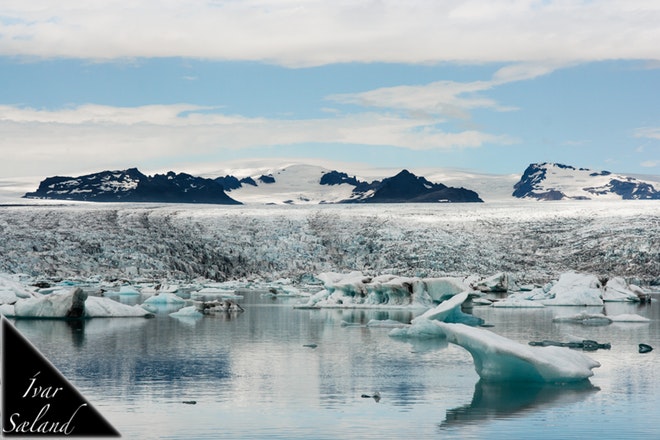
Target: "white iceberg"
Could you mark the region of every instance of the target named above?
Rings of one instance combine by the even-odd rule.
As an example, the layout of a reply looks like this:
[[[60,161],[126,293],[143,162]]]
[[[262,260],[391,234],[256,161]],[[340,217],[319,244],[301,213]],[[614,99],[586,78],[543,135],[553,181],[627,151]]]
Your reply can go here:
[[[499,273],[494,275],[476,282],[473,286],[478,290],[482,292],[506,292],[510,290],[515,290],[516,288],[515,282],[505,273]]]
[[[601,284],[595,275],[580,274],[572,272],[568,272],[561,275],[558,281],[553,284],[547,292],[547,298],[540,301],[545,305],[568,306],[598,306],[603,305]]]
[[[647,323],[651,321],[650,319],[636,314],[620,314],[618,315],[610,316],[611,322],[624,323]]]
[[[11,308],[3,308],[3,314],[9,317],[32,318],[64,318],[71,317],[70,313],[76,300],[75,297],[77,289],[64,293],[56,293],[17,301]],[[152,316],[149,312],[138,306],[129,306],[105,297],[88,297],[84,294],[78,297],[85,303],[80,310],[81,315],[72,317],[88,318],[101,317],[143,317]]]
[[[18,299],[34,297],[35,293],[31,291],[22,284],[16,275],[0,274],[0,305],[5,304],[14,304]]]
[[[185,300],[173,293],[160,293],[146,299],[142,304],[153,305],[180,305],[185,304]]]
[[[424,278],[422,281],[427,292],[434,302],[438,303],[450,298],[459,293],[470,290],[470,286],[460,278],[454,277],[440,277],[436,278]]]
[[[188,306],[182,308],[175,312],[169,314],[169,316],[177,318],[200,318],[204,316],[195,306]]]
[[[464,291],[443,302],[434,308],[428,310],[424,313],[411,321],[411,325],[392,330],[389,335],[393,337],[414,338],[426,338],[441,337],[445,334],[433,324],[436,320],[441,321],[457,323],[464,323],[470,325],[479,325],[483,324],[483,319],[465,313],[461,311],[461,305],[468,299],[469,291]]]
[[[521,344],[489,331],[460,324],[455,324],[431,321],[436,326],[443,330],[449,342],[462,346],[472,355],[476,371],[482,380],[492,382],[512,381],[521,382],[564,383],[581,381],[593,376],[593,368],[600,367],[600,363],[580,352],[562,347],[533,347]]]
[[[608,302],[639,302],[641,299],[640,294],[643,298],[644,293],[639,287],[629,284],[621,277],[616,277],[607,281],[607,282],[603,290],[602,297],[603,301]]]
[[[611,318],[605,315],[600,313],[595,313],[581,312],[576,314],[567,316],[562,316],[553,318],[553,322],[562,323],[572,323],[585,325],[590,326],[599,326],[608,325],[612,322]]]
[[[492,302],[492,307],[499,308],[543,308],[545,307],[541,302],[512,296],[510,296],[500,301]]]
[[[411,325],[405,328],[395,329],[388,334],[393,337],[420,338],[430,338],[445,337],[449,342],[462,346],[472,355],[476,370],[482,380],[495,382],[502,381],[556,383],[574,382],[586,379],[593,375],[592,369],[600,366],[599,363],[585,355],[563,347],[533,347],[521,344],[486,330],[459,323],[445,322],[457,318],[462,303],[467,299],[469,292],[462,292],[412,320]]]
[[[382,275],[374,277],[365,276],[360,272],[353,272],[346,274],[329,272],[320,274],[317,278],[323,282],[324,289],[313,295],[309,299],[302,307],[399,307],[428,308],[434,304],[445,300],[463,291],[470,291],[470,287],[460,279],[451,277],[433,278],[403,277],[392,275]]]

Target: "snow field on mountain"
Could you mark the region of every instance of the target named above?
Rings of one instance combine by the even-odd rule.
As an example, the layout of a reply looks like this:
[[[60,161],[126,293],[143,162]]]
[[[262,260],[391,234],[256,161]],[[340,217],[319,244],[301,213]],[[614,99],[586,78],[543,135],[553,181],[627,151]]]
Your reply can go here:
[[[287,278],[303,280],[321,272],[357,270],[369,275],[390,274],[419,277],[489,275],[504,271],[521,282],[545,282],[567,271],[590,273],[600,277],[622,276],[639,284],[660,281],[660,211],[657,202],[645,201],[580,203],[576,202],[543,203],[527,201],[503,203],[435,205],[418,204],[357,206],[335,205],[307,206],[241,206],[126,204],[79,204],[63,206],[16,206],[0,208],[0,272],[19,273],[48,277],[92,277],[128,279],[149,279],[272,280]]]

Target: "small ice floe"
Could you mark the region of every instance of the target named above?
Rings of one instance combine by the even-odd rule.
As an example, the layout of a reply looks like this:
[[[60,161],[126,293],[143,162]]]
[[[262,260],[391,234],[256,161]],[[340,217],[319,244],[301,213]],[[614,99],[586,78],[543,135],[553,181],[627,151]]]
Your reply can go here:
[[[226,299],[238,300],[243,299],[243,295],[236,294],[236,291],[232,289],[225,289],[210,287],[206,287],[208,288],[203,288],[195,292],[191,292],[190,297],[193,301],[197,301],[208,302],[216,300],[219,301]]]
[[[580,312],[580,313],[568,316],[555,317],[552,321],[558,323],[569,323],[580,324],[590,326],[603,326],[611,324],[613,322],[611,318],[603,314],[597,313]]]
[[[183,305],[186,301],[177,295],[173,293],[160,293],[146,299],[142,304],[157,305]]]
[[[364,398],[373,398],[375,402],[379,402],[381,400],[381,396],[379,392],[376,392],[372,394],[362,394],[361,397]]]
[[[533,341],[529,342],[529,346],[539,346],[544,347],[551,346],[566,347],[576,349],[581,349],[585,351],[595,351],[599,349],[611,349],[611,343],[599,343],[593,340],[588,340],[565,342],[561,342],[546,340],[542,341]]]
[[[650,322],[650,319],[634,314],[623,314],[611,316],[607,316],[599,313],[592,313],[583,312],[573,315],[553,318],[553,322],[562,323],[573,323],[591,326],[603,326],[608,325],[614,322],[621,323],[645,323]]]
[[[608,317],[613,321],[611,322],[622,323],[647,323],[651,321],[650,319],[636,314],[621,314]]]
[[[234,301],[230,299],[226,299],[222,300],[217,300],[200,302],[196,301],[193,303],[197,310],[204,314],[210,314],[222,312],[230,313],[237,312],[244,312],[244,310],[239,304]]]
[[[408,324],[403,323],[399,321],[389,319],[383,320],[379,320],[371,319],[366,325],[366,327],[375,328],[399,328],[406,327]]]
[[[169,316],[176,318],[200,318],[204,315],[194,306],[186,306],[188,307],[183,307],[175,312],[169,314]]]
[[[538,301],[535,301],[512,296],[510,296],[502,300],[498,301],[492,303],[492,307],[499,308],[546,308],[543,304]]]
[[[639,353],[643,354],[651,351],[654,349],[650,345],[642,343],[640,343],[638,347]]]
[[[121,286],[118,293],[121,296],[140,296],[140,292],[135,288],[133,286],[127,285],[125,286]]]

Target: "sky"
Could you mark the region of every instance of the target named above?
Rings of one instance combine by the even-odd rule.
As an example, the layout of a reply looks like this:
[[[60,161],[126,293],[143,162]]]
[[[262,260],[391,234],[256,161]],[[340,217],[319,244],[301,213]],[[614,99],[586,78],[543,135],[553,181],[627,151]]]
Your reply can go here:
[[[191,172],[227,168],[246,161],[287,161],[399,168],[455,168],[495,174],[520,174],[532,162],[554,162],[621,173],[660,175],[660,3],[656,0],[476,0],[454,1],[432,0],[185,0],[137,1],[3,0],[0,6],[0,179],[27,176],[78,175],[109,169],[137,167],[144,172]]]

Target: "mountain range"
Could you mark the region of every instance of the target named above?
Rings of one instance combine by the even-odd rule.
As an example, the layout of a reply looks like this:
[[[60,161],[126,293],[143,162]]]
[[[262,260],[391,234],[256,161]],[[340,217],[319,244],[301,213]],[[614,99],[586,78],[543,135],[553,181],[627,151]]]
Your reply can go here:
[[[249,175],[234,173],[219,177],[201,177],[171,172],[147,176],[135,168],[119,171],[107,171],[76,177],[49,177],[43,180],[36,191],[26,193],[23,198],[108,202],[206,203],[215,204],[338,204],[399,203],[449,203],[482,202],[482,196],[475,191],[464,186],[480,188],[479,192],[488,192],[489,199],[494,188],[499,194],[496,199],[509,198],[544,200],[583,200],[660,199],[660,183],[633,177],[553,163],[530,164],[516,183],[517,176],[492,176],[463,174],[458,178],[449,174],[430,174],[431,178],[416,175],[405,169],[392,176],[369,181],[344,172],[313,165],[297,164],[251,171]],[[452,182],[453,186],[432,182],[445,179]]]
[[[540,200],[572,200],[609,199],[638,200],[660,200],[660,191],[651,183],[633,177],[614,174],[608,171],[596,171],[584,168],[576,168],[572,166],[554,163],[538,163],[529,165],[518,182],[514,186],[513,196],[519,198],[530,198]]]

